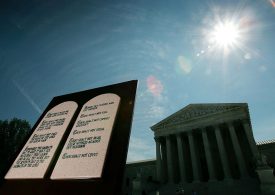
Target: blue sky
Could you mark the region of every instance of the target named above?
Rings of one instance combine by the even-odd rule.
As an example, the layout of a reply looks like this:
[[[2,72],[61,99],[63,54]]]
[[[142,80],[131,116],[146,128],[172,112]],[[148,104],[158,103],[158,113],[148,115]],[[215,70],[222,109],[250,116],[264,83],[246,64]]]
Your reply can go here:
[[[213,1],[124,1],[120,0],[114,1],[14,1],[1,2],[0,11],[0,89],[0,119],[10,119],[14,117],[26,119],[33,125],[51,100],[55,96],[135,79],[139,80],[134,118],[128,156],[128,161],[149,159],[155,157],[155,146],[152,132],[149,127],[182,108],[191,103],[247,102],[249,106],[255,139],[260,140],[271,139],[275,138],[275,55],[274,46],[275,24],[275,1],[269,0]],[[221,45],[211,39],[211,35],[218,23],[226,23],[229,20],[238,30],[237,40],[228,46]]]

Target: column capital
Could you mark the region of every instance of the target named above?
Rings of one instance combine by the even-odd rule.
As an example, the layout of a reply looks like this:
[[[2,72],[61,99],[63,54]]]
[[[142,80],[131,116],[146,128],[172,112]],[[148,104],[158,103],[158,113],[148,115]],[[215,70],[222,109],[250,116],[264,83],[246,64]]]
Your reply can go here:
[[[175,137],[180,137],[182,134],[183,133],[179,133],[175,134],[177,136]]]
[[[241,122],[246,124],[250,124],[250,120],[247,118],[243,118],[239,120],[241,121]]]
[[[156,142],[160,142],[161,137],[159,136],[155,137],[154,138]]]
[[[188,137],[189,136],[194,134],[191,134],[194,132],[191,130],[187,132]]]
[[[220,125],[219,127],[220,124],[213,124],[215,125],[211,125],[213,126],[215,130],[219,130],[220,129]]]
[[[230,121],[226,121],[225,124],[231,126],[233,126],[235,120],[228,120]]]
[[[205,127],[198,128],[202,131],[200,132],[206,132],[206,127]]]

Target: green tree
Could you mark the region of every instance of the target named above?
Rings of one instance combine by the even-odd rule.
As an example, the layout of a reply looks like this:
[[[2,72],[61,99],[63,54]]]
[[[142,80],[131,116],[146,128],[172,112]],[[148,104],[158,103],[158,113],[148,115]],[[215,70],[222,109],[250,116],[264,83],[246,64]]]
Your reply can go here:
[[[15,118],[9,121],[7,120],[0,120],[0,175],[2,178],[5,171],[10,165],[9,163],[11,159],[16,153],[19,150],[27,136],[30,132],[31,128],[31,126],[28,121]]]

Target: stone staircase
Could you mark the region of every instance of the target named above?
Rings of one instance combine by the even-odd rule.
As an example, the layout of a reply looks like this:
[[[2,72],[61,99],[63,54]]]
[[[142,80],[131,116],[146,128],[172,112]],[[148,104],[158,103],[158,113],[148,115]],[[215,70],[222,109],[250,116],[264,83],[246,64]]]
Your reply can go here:
[[[261,191],[259,183],[256,179],[247,178],[247,179],[238,180],[218,181],[208,182],[188,183],[180,185],[181,184],[168,184],[161,186],[155,194],[164,195],[177,195],[181,194],[188,195],[192,195],[193,190],[197,191],[196,192],[196,195],[260,195]],[[181,193],[179,189],[183,189],[185,193]],[[275,194],[274,192],[273,195]]]
[[[274,170],[272,168],[268,167],[263,167],[265,168],[260,168],[256,169],[256,171],[258,175],[261,182],[260,186],[261,190],[261,194],[264,195],[275,195],[275,181]]]

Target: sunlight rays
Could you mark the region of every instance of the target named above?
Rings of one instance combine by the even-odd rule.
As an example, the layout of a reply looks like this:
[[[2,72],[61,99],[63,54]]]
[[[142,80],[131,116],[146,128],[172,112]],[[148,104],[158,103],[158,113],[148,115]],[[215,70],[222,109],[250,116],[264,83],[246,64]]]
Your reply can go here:
[[[222,22],[215,25],[215,26],[210,34],[210,42],[213,42],[213,44],[223,48],[233,47],[236,45],[238,45],[238,42],[241,41],[240,31],[237,24],[234,24],[236,23],[225,21],[227,22]]]
[[[202,57],[205,56],[209,58],[218,59],[222,57],[224,61],[230,54],[239,55],[243,59],[246,53],[254,53],[251,48],[248,47],[248,41],[251,37],[251,33],[256,24],[253,14],[250,10],[245,10],[239,9],[235,10],[225,10],[221,8],[216,8],[207,16],[203,20],[203,26],[201,27],[202,35],[202,47],[200,50],[205,52],[203,53],[199,52],[195,55],[198,57]],[[251,56],[248,58],[251,59]]]

